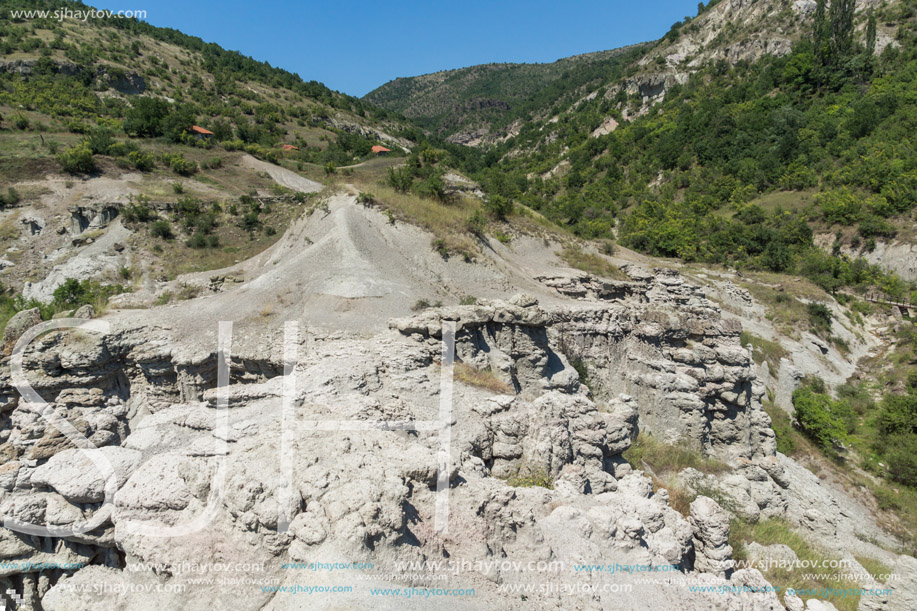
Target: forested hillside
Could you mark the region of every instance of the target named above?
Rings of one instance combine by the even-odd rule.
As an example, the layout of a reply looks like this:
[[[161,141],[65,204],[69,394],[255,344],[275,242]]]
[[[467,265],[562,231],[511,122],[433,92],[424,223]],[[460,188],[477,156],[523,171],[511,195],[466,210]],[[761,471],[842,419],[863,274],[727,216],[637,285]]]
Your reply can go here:
[[[171,29],[157,27],[132,19],[10,19],[9,10],[56,10],[62,5],[72,11],[87,10],[91,7],[75,2],[60,3],[37,0],[1,3],[0,46],[3,58],[0,70],[0,105],[7,107],[4,118],[20,130],[87,133],[97,128],[117,135],[147,138],[163,137],[177,144],[189,140],[192,123],[214,132],[213,143],[229,142],[230,148],[244,149],[262,158],[276,161],[282,142],[299,147],[295,158],[303,162],[346,164],[369,153],[371,145],[378,142],[397,144],[397,135],[410,126],[385,111],[284,70]],[[30,124],[30,111],[49,117],[50,122],[38,117]],[[137,167],[138,154],[130,162]]]
[[[485,137],[517,121],[528,121],[537,116],[539,110],[554,103],[559,99],[572,96],[588,84],[606,80],[609,76],[622,73],[622,69],[642,54],[647,45],[636,45],[630,47],[570,57],[546,64],[489,64],[413,77],[394,79],[363,97],[369,103],[398,112],[439,136],[455,142],[466,142]]]
[[[830,290],[845,285],[880,283],[889,294],[902,295],[908,287],[861,262],[824,253],[813,246],[812,228],[855,232],[854,245],[867,250],[878,236],[893,236],[917,203],[917,158],[913,141],[917,119],[917,67],[913,2],[854,16],[852,3],[837,3],[828,11],[822,1],[807,26],[811,31],[785,56],[764,55],[757,63],[718,61],[695,72],[685,84],[668,87],[663,101],[628,122],[621,113],[639,102],[620,91],[615,98],[598,96],[561,110],[549,120],[528,123],[513,137],[487,152],[493,165],[479,174],[490,191],[529,205],[587,238],[618,236],[622,243],[649,254],[777,271],[802,273]],[[875,55],[876,23],[896,23],[898,41]],[[610,118],[621,124],[607,134],[594,131]]]

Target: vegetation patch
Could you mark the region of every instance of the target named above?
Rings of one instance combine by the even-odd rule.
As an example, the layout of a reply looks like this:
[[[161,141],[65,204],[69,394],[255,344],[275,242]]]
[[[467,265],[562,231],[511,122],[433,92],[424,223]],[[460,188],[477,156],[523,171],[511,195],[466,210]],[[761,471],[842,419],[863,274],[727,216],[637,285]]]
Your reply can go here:
[[[775,373],[778,371],[780,360],[788,355],[788,353],[779,342],[768,340],[760,337],[748,331],[743,330],[741,334],[741,342],[743,346],[752,345],[752,356],[755,363],[760,364],[766,361],[771,372]]]
[[[549,489],[553,489],[553,480],[543,467],[536,467],[528,465],[524,465],[517,468],[513,474],[506,478],[506,482],[509,486],[529,488],[532,487],[539,487]]]
[[[500,379],[492,369],[479,369],[469,364],[458,361],[454,363],[454,376],[457,381],[498,394],[513,394],[514,390],[512,386]]]
[[[561,251],[560,256],[563,261],[569,266],[591,274],[615,280],[628,280],[629,278],[618,268],[599,255],[585,251],[583,248],[577,245],[568,245]]]
[[[710,474],[723,473],[732,470],[728,465],[717,459],[703,456],[698,450],[681,445],[665,444],[649,434],[641,433],[628,450],[623,453],[624,458],[630,463],[639,467],[645,463],[657,474],[672,473],[677,473],[687,468],[693,468],[703,473]]]
[[[782,544],[791,548],[801,563],[808,563],[809,567],[821,566],[821,562],[833,559],[821,550],[816,548],[795,531],[786,521],[779,519],[767,519],[752,523],[739,519],[731,519],[729,541],[734,551],[734,560],[748,560],[746,545],[752,541],[764,545]],[[817,589],[839,589],[858,588],[857,584],[840,576],[846,571],[850,572],[848,568],[820,569],[820,573],[810,568],[775,566],[766,566],[759,569],[770,583],[780,588],[781,601],[789,587],[796,590]],[[834,604],[839,611],[857,611],[860,597],[834,595],[823,599]],[[804,600],[813,596],[802,596]],[[831,575],[834,570],[838,575]]]

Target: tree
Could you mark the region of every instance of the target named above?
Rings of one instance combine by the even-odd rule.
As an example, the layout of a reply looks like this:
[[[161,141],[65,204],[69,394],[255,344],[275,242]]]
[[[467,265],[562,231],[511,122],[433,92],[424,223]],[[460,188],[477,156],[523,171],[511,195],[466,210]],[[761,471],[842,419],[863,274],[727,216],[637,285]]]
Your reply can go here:
[[[189,131],[194,121],[194,114],[189,108],[182,106],[173,108],[161,121],[161,133],[167,137],[171,142],[180,143],[184,134]]]
[[[830,25],[832,37],[834,61],[838,63],[847,58],[852,54],[853,47],[855,0],[832,0],[830,7]]]
[[[866,52],[867,58],[871,60],[875,52],[877,37],[877,23],[875,15],[873,11],[870,11],[867,23],[866,32]]]
[[[815,45],[815,55],[819,64],[823,66],[829,64],[830,54],[830,37],[826,12],[826,0],[817,0],[816,9],[813,24],[813,38]]]
[[[838,401],[833,401],[828,395],[815,392],[808,388],[800,388],[795,391],[792,398],[797,421],[805,434],[811,439],[824,451],[829,454],[835,454],[835,444],[846,442],[847,438],[847,429],[845,421],[849,407]]]
[[[134,100],[132,108],[127,111],[123,126],[126,133],[143,137],[156,137],[163,134],[163,120],[169,115],[170,105],[166,101],[156,98],[142,97]]]

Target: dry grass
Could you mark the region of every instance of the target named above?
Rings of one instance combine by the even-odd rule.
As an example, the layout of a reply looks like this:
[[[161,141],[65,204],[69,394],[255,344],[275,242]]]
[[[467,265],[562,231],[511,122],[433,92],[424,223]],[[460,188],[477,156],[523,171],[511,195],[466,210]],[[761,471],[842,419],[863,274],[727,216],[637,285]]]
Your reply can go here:
[[[361,191],[372,193],[374,200],[385,211],[389,213],[392,220],[411,223],[429,231],[435,236],[434,240],[443,245],[444,252],[462,255],[469,259],[479,251],[476,240],[467,230],[467,220],[477,211],[481,210],[481,203],[473,197],[459,196],[449,203],[443,203],[408,193],[400,193],[390,187],[376,183],[359,187]]]
[[[703,473],[712,474],[721,473],[732,470],[728,465],[716,459],[704,456],[696,450],[680,445],[671,445],[660,442],[650,435],[646,434],[641,434],[623,455],[627,461],[638,468],[644,463],[659,475],[667,473],[677,473],[687,468],[693,468]]]
[[[540,487],[548,489],[553,489],[553,482],[550,476],[543,468],[526,465],[518,467],[515,472],[506,479],[506,483],[510,486],[515,487]]]
[[[492,370],[485,370],[476,368],[468,364],[461,362],[454,363],[454,378],[460,382],[468,385],[487,390],[494,393],[503,394],[510,394],[514,393],[514,389],[507,383],[499,379]]]
[[[875,579],[881,583],[887,583],[887,576],[892,572],[892,568],[886,565],[880,561],[872,558],[861,556],[854,556],[858,563]]]
[[[624,273],[601,256],[596,254],[587,252],[577,245],[567,245],[560,254],[561,259],[569,266],[594,275],[616,280],[626,280],[630,279]]]
[[[752,345],[752,356],[755,363],[760,364],[766,360],[772,372],[776,372],[779,368],[780,359],[787,356],[788,352],[777,342],[767,340],[747,331],[742,331],[741,336],[741,342],[743,346]]]
[[[837,559],[814,547],[791,527],[787,522],[777,519],[761,520],[754,524],[733,518],[730,527],[729,541],[734,551],[734,559],[739,560],[747,559],[745,545],[753,541],[763,545],[781,544],[786,545],[793,550],[801,562],[809,562],[808,566],[818,566],[823,562]],[[798,567],[766,566],[759,569],[771,584],[781,588],[780,593],[782,598],[788,588],[799,590],[832,588],[838,590],[856,588],[856,583],[834,574],[848,572],[847,568],[820,569],[816,572],[809,568]],[[828,596],[825,600],[832,603],[840,611],[856,611],[859,604],[859,596]],[[800,596],[804,599],[815,598],[811,596]]]

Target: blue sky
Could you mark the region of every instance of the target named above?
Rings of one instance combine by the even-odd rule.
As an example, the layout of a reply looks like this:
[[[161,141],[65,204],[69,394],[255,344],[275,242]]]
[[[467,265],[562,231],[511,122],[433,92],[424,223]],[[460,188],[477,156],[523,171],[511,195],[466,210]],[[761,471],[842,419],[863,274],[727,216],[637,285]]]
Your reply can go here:
[[[567,2],[536,0],[489,1],[397,0],[390,2],[362,0],[327,0],[323,2],[280,0],[243,1],[239,0],[96,0],[87,3],[106,9],[145,9],[150,24],[174,28],[294,72],[307,80],[316,80],[336,89],[359,97],[397,76],[409,76],[491,62],[548,62],[571,55],[603,50],[661,37],[675,21],[697,13],[697,0],[587,0]]]

